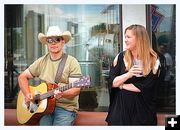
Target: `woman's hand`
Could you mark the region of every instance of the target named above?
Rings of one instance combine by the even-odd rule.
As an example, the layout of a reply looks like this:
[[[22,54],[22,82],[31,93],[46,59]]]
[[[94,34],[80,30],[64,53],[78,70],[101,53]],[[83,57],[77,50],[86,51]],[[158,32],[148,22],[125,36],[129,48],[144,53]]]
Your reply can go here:
[[[140,77],[138,76],[142,75],[142,68],[138,65],[133,65],[130,70],[129,70],[127,74],[128,76],[128,78],[132,78],[133,76]]]

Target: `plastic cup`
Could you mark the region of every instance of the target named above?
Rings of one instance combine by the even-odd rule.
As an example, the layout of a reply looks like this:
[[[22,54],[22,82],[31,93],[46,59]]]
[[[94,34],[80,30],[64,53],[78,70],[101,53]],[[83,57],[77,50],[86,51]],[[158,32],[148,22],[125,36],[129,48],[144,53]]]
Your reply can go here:
[[[141,69],[143,69],[142,66],[143,68],[142,64],[142,60],[136,59],[134,61],[134,65],[138,65]],[[142,72],[138,74],[137,73],[136,77],[142,77],[143,76],[143,72]]]

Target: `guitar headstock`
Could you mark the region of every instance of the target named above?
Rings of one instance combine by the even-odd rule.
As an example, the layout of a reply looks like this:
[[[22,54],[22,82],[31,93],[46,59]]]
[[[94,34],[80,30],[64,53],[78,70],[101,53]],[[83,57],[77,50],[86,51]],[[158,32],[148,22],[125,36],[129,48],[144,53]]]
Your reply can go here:
[[[73,84],[74,87],[89,87],[91,83],[90,76],[85,76],[81,77],[77,82],[76,80]]]

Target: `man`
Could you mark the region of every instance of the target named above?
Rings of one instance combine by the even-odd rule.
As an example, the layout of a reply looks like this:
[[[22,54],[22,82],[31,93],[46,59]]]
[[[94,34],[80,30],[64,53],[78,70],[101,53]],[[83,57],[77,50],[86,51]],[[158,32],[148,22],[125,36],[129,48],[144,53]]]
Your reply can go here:
[[[65,31],[64,33],[61,32],[58,26],[50,26],[46,35],[42,33],[39,33],[38,37],[41,43],[45,45],[47,45],[49,52],[50,53],[46,54],[35,61],[23,72],[22,72],[18,78],[20,88],[24,95],[26,104],[29,104],[33,97],[29,89],[29,82],[28,84],[29,79],[31,79],[35,77],[39,77],[43,82],[55,84],[55,78],[57,71],[59,63],[61,60],[63,53],[63,48],[66,43],[68,43],[71,38],[71,35],[69,31]],[[57,91],[55,91],[54,96],[56,99],[56,104],[54,112],[52,114],[44,115],[40,120],[40,125],[73,125],[74,121],[76,117],[76,113],[78,109],[78,96],[80,92],[80,88],[76,88],[74,87],[72,88],[67,90],[63,92]],[[58,86],[62,86],[73,82],[76,80],[78,80],[81,75],[81,71],[80,66],[77,60],[73,57],[69,55],[68,55],[64,68],[61,78],[58,84]]]
[[[168,48],[167,45],[163,44],[159,46],[160,51],[164,56],[166,59],[166,63],[167,71],[165,79],[165,81],[170,81],[171,79],[171,71],[173,63],[171,55],[168,53],[167,48]]]
[[[170,85],[172,78],[171,80],[172,76],[172,69],[173,61],[171,56],[168,52],[168,48],[167,45],[163,44],[162,43],[159,47],[160,52],[164,55],[166,63],[166,71],[164,79],[164,85],[163,83],[164,88],[165,100],[164,99],[165,104],[164,102],[165,106],[167,104],[169,100],[168,101],[170,94],[169,92],[171,91],[171,83]]]

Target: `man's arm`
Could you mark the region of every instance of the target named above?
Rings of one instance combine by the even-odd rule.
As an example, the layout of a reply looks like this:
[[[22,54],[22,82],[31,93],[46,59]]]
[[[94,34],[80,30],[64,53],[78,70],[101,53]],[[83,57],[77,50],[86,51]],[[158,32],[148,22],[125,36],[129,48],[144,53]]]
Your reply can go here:
[[[20,88],[23,93],[25,98],[25,102],[27,103],[28,102],[32,99],[32,96],[29,89],[29,82],[28,84],[29,79],[32,79],[33,77],[31,73],[30,74],[29,69],[27,69],[19,75],[18,80]]]

